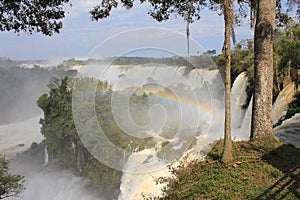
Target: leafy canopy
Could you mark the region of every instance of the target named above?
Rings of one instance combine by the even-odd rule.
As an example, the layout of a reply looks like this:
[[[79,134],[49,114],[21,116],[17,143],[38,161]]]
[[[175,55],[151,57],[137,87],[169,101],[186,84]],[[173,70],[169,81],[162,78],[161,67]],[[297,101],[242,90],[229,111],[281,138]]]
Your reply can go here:
[[[65,6],[70,0],[33,0],[0,0],[0,31],[13,31],[17,33],[23,31],[27,33],[32,34],[34,31],[43,33],[45,35],[50,36],[55,33],[59,33],[63,23],[59,20],[65,18]]]
[[[24,177],[19,175],[14,175],[9,173],[8,162],[4,157],[0,155],[0,199],[4,199],[10,197],[15,197],[17,196],[25,189],[23,185],[24,181]]]

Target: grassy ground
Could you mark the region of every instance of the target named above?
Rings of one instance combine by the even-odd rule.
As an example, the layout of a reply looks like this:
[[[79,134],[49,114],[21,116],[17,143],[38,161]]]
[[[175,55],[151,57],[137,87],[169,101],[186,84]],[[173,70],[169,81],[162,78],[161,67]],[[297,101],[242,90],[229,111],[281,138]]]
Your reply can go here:
[[[238,142],[233,144],[234,148],[234,152],[235,162],[230,165],[226,165],[219,162],[222,148],[222,142],[218,142],[214,147],[207,157],[206,161],[192,163],[187,167],[180,166],[176,168],[171,169],[175,177],[159,180],[168,183],[164,191],[165,196],[159,199],[181,200],[194,199],[192,200],[213,199],[231,199],[235,200],[248,199],[262,200],[279,199],[300,199],[300,149],[291,145],[273,144],[273,147],[265,148],[258,147],[258,145],[248,142]]]

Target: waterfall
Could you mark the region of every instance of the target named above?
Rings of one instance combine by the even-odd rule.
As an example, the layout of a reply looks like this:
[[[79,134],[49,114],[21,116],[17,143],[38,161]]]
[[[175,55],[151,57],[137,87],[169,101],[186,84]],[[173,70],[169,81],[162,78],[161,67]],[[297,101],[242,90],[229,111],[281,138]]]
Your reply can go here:
[[[171,175],[167,166],[166,158],[158,155],[162,150],[162,144],[169,143],[173,151],[183,147],[186,139],[179,136],[172,139],[166,139],[159,133],[153,133],[153,138],[156,143],[155,147],[132,153],[127,160],[123,169],[123,173],[121,181],[119,200],[131,200],[142,199],[142,195],[160,196],[162,193],[161,189],[166,185],[160,183],[156,184],[156,179],[160,177],[166,177]],[[224,112],[224,94],[219,92],[209,91],[209,87],[214,90],[214,86],[219,89],[218,86],[219,70],[197,69],[193,69],[189,74],[187,79],[191,87],[195,90],[200,102],[198,102],[201,106],[201,120],[200,134],[194,137],[195,144],[190,148],[185,150],[178,160],[172,162],[171,167],[179,166],[179,162],[187,163],[195,159],[203,159],[211,147],[212,142],[222,137],[221,129],[224,119],[224,115],[220,114]],[[143,77],[145,73],[151,74],[151,78],[155,81],[164,78],[165,82],[171,85],[177,85],[176,80],[172,74],[172,70],[183,72],[185,71],[169,66],[161,68],[145,66],[138,73],[138,69],[131,71],[133,74],[126,74],[126,78]],[[180,102],[182,110],[182,118],[187,119],[194,118],[193,111],[196,107],[191,107],[189,102]],[[169,99],[154,98],[150,98],[152,101],[157,100],[160,105],[170,104]],[[188,130],[194,126],[192,120],[188,120],[187,123],[180,123]],[[171,107],[173,111],[171,113],[166,105],[166,112],[173,117],[175,106]],[[211,104],[215,105],[210,109]],[[206,111],[209,115],[206,116]],[[218,94],[216,98],[215,94]],[[188,134],[184,132],[183,134]]]
[[[161,190],[164,185],[160,184],[156,184],[155,179],[161,177],[170,175],[165,162],[157,157],[155,149],[146,149],[136,153],[134,153],[129,157],[125,166],[121,181],[119,200],[126,200],[141,199],[141,194],[150,195],[148,194],[157,195],[161,195]],[[158,167],[162,169],[159,170],[151,171],[151,169]]]
[[[159,196],[162,194],[162,190],[165,185],[164,183],[157,183],[155,179],[162,177],[167,177],[171,176],[169,169],[163,159],[158,158],[157,153],[157,149],[161,149],[161,144],[167,140],[161,137],[156,137],[157,145],[153,148],[144,150],[133,154],[129,157],[125,166],[121,181],[120,191],[121,192],[117,200],[135,200],[142,199],[142,195],[149,196]],[[210,148],[210,144],[214,140],[207,139],[205,135],[201,135],[196,138],[196,145],[191,149],[185,152],[179,160],[179,161],[171,163],[171,167],[175,167],[180,165],[182,163],[187,164],[192,161],[196,159],[200,160],[204,159]]]
[[[274,132],[277,137],[283,142],[288,144],[292,144],[296,146],[300,146],[300,114],[298,113],[289,119],[286,119],[281,125],[274,128]],[[293,101],[296,90],[295,84],[293,82],[289,82],[283,89],[279,94],[274,104],[273,105],[272,113],[273,117],[273,124],[276,124],[282,117],[286,115],[289,103]]]
[[[277,137],[285,143],[292,144],[296,146],[299,146],[300,144],[300,113],[297,113],[291,118],[284,121],[283,122],[280,126],[274,128],[274,132]]]
[[[129,157],[124,167],[121,182],[120,190],[121,192],[118,199],[121,200],[140,199],[142,194],[161,195],[161,190],[164,185],[156,183],[154,177],[158,178],[164,176],[169,175],[167,167],[167,163],[162,159],[158,158],[157,153],[162,147],[162,143],[169,141],[159,135],[163,132],[161,130],[157,135],[153,137],[156,143],[155,147],[137,152],[133,152]],[[150,135],[156,133],[149,133]]]
[[[184,99],[179,103],[182,109],[182,118],[189,120],[181,124],[188,132],[197,126],[190,121],[196,116],[194,110],[201,110],[202,117],[200,123],[199,134],[194,136],[194,141],[190,148],[185,150],[179,159],[171,163],[171,167],[177,167],[180,161],[185,164],[195,159],[201,160],[204,159],[211,146],[214,141],[223,137],[222,127],[224,123],[224,95],[222,85],[218,85],[218,78],[219,74],[218,70],[198,69],[192,69],[188,75],[187,79],[191,87],[195,90],[201,106],[198,107],[191,103],[189,98]],[[181,149],[186,139],[178,136],[170,139],[161,135],[164,133],[157,131],[151,135],[156,146],[142,150],[135,149],[124,163],[120,189],[119,200],[129,200],[142,199],[142,195],[149,195],[160,196],[162,193],[161,189],[166,185],[156,183],[155,179],[161,177],[167,177],[171,175],[167,166],[167,162],[165,157],[158,155],[165,144],[172,144],[170,150],[176,150]],[[165,85],[161,86],[160,93],[165,87],[172,86],[177,86],[182,80],[175,80],[176,74],[183,75],[185,67],[151,65],[139,66],[121,66],[115,65],[107,69],[100,78],[114,84],[113,90],[121,90],[129,86],[140,87],[142,83],[146,83],[141,88],[155,95],[149,97],[149,102],[158,103],[166,106],[165,109],[168,115],[172,117],[172,120],[166,122],[170,126],[177,123],[176,118],[172,116],[178,113],[174,105],[174,100],[168,96],[162,99],[162,96],[155,96],[157,86],[150,84],[164,80]],[[42,172],[35,173],[34,175],[26,177],[26,185],[27,189],[20,199],[29,200],[29,199],[62,200],[68,199],[81,200],[92,200],[97,199],[87,191],[88,184],[83,178],[77,177],[67,172],[55,173],[50,172],[45,167]],[[250,130],[253,98],[252,97],[248,107],[244,109],[246,102],[246,95],[247,78],[246,73],[241,73],[234,82],[231,91],[232,98],[231,105],[233,139],[240,140],[247,140],[250,134]],[[300,145],[299,130],[300,132],[300,114],[296,114],[292,119],[284,121],[282,125],[274,129],[276,136],[285,141],[296,145]],[[290,99],[292,85],[283,90],[274,104],[273,113],[282,113],[282,108],[288,104],[286,99]],[[18,142],[14,140],[17,136],[19,138],[23,135],[23,130],[19,130],[20,134],[12,139],[13,143],[6,142],[7,147],[0,145],[3,152],[10,148],[19,149],[18,144],[23,144],[28,145],[33,141],[27,142],[28,135]],[[49,158],[47,145],[45,145],[44,152],[44,162],[43,167],[47,165]],[[81,66],[81,71],[97,74],[92,71],[85,70],[85,66]],[[162,116],[154,115],[153,121],[157,120],[160,121]],[[8,129],[2,130],[0,126],[0,135],[6,133]],[[95,67],[94,69],[100,71],[105,69]],[[12,129],[9,133],[17,132]],[[39,120],[34,118],[34,123]],[[214,105],[211,109],[209,105]],[[0,144],[5,143],[0,140]],[[6,139],[2,141],[10,141]]]
[[[231,110],[232,120],[231,124],[232,128],[240,128],[245,112],[245,110],[241,108],[246,104],[247,96],[246,90],[248,79],[247,81],[247,77],[246,72],[241,72],[235,80],[231,89]]]
[[[272,113],[273,117],[273,124],[276,124],[279,120],[281,118],[285,115],[287,111],[288,105],[294,98],[294,96],[296,92],[296,88],[294,82],[290,82],[292,83],[287,84],[284,88],[279,94],[276,100],[273,105]]]
[[[193,88],[202,88],[205,82],[206,82],[211,85],[212,84],[213,84],[215,79],[217,78],[219,74],[219,70],[200,69],[199,69],[192,69],[188,75],[188,79],[191,84]]]
[[[189,149],[186,149],[178,160],[171,163],[171,167],[177,167],[180,161],[185,164],[195,159],[201,160],[204,159],[211,146],[214,141],[223,137],[222,127],[224,123],[224,95],[222,85],[218,85],[219,70],[197,69],[192,69],[188,75],[187,79],[191,87],[195,90],[201,106],[197,107],[187,98],[179,103],[183,110],[181,115],[183,119],[188,119],[188,121],[181,124],[188,132],[197,126],[190,121],[197,115],[194,112],[195,108],[201,110],[202,117],[200,122],[201,126],[198,135],[193,136],[195,140]],[[161,177],[171,176],[167,164],[166,158],[158,154],[161,150],[164,143],[172,144],[170,150],[176,150],[181,149],[186,139],[177,136],[172,139],[165,138],[157,131],[151,135],[155,143],[155,147],[142,150],[135,149],[124,163],[120,189],[119,200],[129,200],[142,199],[141,194],[158,196],[162,194],[161,190],[165,185],[156,183],[155,179]],[[113,85],[113,90],[122,90],[128,87],[139,87],[144,83],[146,84],[141,88],[155,94],[148,100],[161,105],[170,105],[164,109],[172,117],[176,114],[174,102],[169,96],[163,99],[160,95],[155,96],[157,87],[149,84],[160,80],[164,80],[165,85],[161,86],[160,93],[165,87],[172,86],[177,86],[182,80],[175,80],[176,74],[183,75],[186,67],[164,66],[157,65],[131,66],[114,65],[106,69],[102,66],[94,66],[88,71],[85,66],[79,66],[81,72],[87,75],[91,75],[102,80],[106,80]],[[87,190],[88,184],[86,180],[64,171],[59,173],[51,173],[48,168],[44,168],[43,170],[26,177],[26,190],[18,200],[40,199],[47,200],[93,200],[100,199],[95,197]],[[237,140],[248,140],[250,133],[252,106],[253,97],[245,110],[244,107],[246,103],[246,92],[247,80],[246,73],[241,73],[234,82],[231,91],[232,99],[231,103],[232,125],[233,138]],[[22,128],[19,130],[11,125],[0,127],[0,136],[4,139],[0,141],[0,153],[5,153],[9,152],[12,155],[24,149],[20,144],[25,144],[25,147],[30,146],[33,140],[39,142],[43,139],[39,131],[40,127],[36,124],[39,118],[31,120],[28,126],[23,123],[17,125]],[[288,143],[300,145],[300,114],[296,114],[293,118],[284,121],[282,125],[274,129],[276,136]],[[284,89],[278,97],[274,105],[273,110],[274,121],[280,118],[292,96],[291,97],[293,85]],[[49,161],[48,148],[45,144],[44,151],[44,167]],[[172,120],[167,121],[169,126],[177,120],[175,116]],[[157,120],[161,121],[161,116],[154,115],[153,121]],[[36,133],[31,136],[32,132]],[[212,109],[209,105],[213,105]],[[100,72],[100,79],[98,76]]]
[[[126,67],[122,66],[112,66],[103,73],[99,80],[106,80],[113,85],[113,90],[122,90],[129,87],[137,89],[143,93],[143,89],[151,95],[149,101],[163,106],[168,117],[172,117],[171,121],[166,120],[167,127],[172,127],[172,124],[180,124],[183,128],[187,130],[183,135],[187,134],[191,129],[200,125],[200,135],[193,136],[194,142],[189,148],[185,149],[182,155],[173,162],[171,166],[176,166],[180,162],[186,163],[194,159],[203,159],[210,149],[212,143],[218,139],[223,138],[224,112],[224,86],[218,70],[200,69],[195,69],[191,70],[186,79],[183,75],[186,67],[163,66],[152,64],[151,65],[135,66]],[[153,133],[152,138],[156,143],[156,147],[133,152],[129,156],[123,166],[123,174],[121,180],[119,200],[129,200],[142,199],[142,195],[152,195],[157,196],[161,195],[161,190],[165,184],[156,184],[155,179],[161,177],[171,175],[166,165],[167,164],[166,157],[159,155],[162,148],[162,143],[171,143],[171,148],[167,151],[174,151],[181,148],[186,139],[178,137],[171,139],[164,138],[160,133]],[[246,110],[245,106],[247,97],[246,91],[247,83],[247,77],[245,72],[239,75],[234,82],[231,92],[232,98],[231,106],[232,118],[232,126],[233,138],[237,140],[245,140],[249,138],[250,123],[252,108],[252,102]],[[191,102],[191,98],[184,93],[182,93],[185,98],[179,101],[179,105],[182,110],[176,110],[176,105],[172,96],[166,92],[162,95],[155,95],[160,92],[164,92],[164,87],[173,89],[177,85],[186,92],[184,88],[191,87],[198,99],[196,104]],[[181,118],[188,121],[177,123],[175,115],[181,112]],[[193,120],[197,115],[199,110],[201,117],[197,123],[193,125]],[[156,120],[161,121],[162,114],[155,115],[152,111],[154,117],[152,123]],[[153,83],[163,83],[158,91],[157,86]],[[180,97],[179,92],[175,89],[177,97]],[[189,82],[187,85],[181,84],[185,81]],[[158,130],[156,126],[153,130]]]
[[[49,161],[49,157],[48,152],[47,145],[45,145],[44,152],[44,162],[43,166],[46,166],[47,165]]]
[[[241,137],[241,134],[246,134],[241,132],[245,131],[241,128],[244,120],[245,113],[245,109],[242,107],[246,105],[247,95],[246,91],[248,79],[246,73],[247,72],[241,72],[235,80],[232,87],[231,92],[231,127],[233,139],[237,140],[246,139],[248,138]]]
[[[242,122],[241,127],[239,134],[240,138],[238,139],[247,140],[248,140],[250,136],[251,126],[252,109],[253,105],[253,96],[252,96],[248,106]]]

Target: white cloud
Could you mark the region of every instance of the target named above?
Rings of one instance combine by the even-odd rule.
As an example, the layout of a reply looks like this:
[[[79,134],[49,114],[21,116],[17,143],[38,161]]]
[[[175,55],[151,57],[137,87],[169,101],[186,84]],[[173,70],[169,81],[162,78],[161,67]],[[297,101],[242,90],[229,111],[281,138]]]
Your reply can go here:
[[[91,8],[96,5],[101,1],[95,0],[79,0],[79,6],[87,10],[91,9]]]
[[[93,0],[74,0],[76,1],[72,1],[72,5],[71,7],[67,7],[67,11],[68,13],[67,18],[77,18],[83,15],[88,15],[90,10],[101,1]]]

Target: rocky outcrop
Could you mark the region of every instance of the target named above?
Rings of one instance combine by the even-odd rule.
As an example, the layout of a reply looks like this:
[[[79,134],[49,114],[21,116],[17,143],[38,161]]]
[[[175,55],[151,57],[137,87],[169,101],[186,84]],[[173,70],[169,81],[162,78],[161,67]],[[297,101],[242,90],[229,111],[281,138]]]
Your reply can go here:
[[[41,166],[44,164],[45,156],[44,150],[45,148],[45,143],[43,142],[39,143],[33,142],[30,147],[29,149],[22,153],[18,154],[17,155],[16,161],[24,163],[25,162],[27,162],[33,164],[37,166]]]

